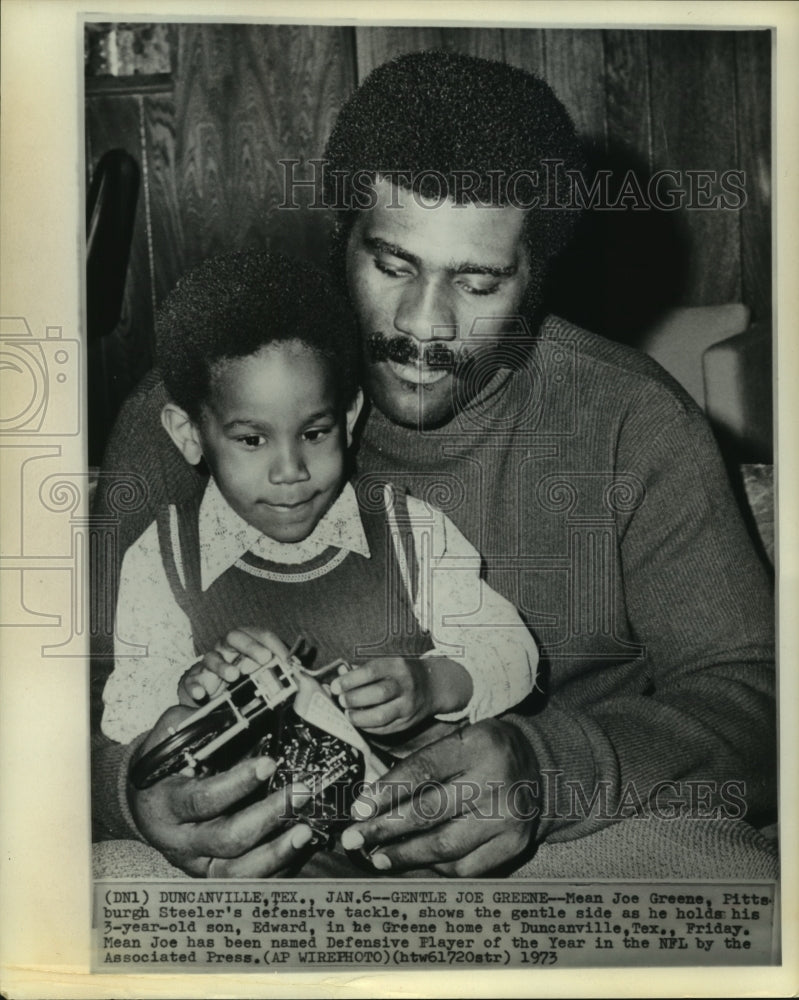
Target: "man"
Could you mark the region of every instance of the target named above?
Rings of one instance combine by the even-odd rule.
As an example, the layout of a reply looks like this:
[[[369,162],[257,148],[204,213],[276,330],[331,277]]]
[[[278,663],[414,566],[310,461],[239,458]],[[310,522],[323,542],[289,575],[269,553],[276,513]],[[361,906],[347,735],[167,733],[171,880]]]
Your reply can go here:
[[[487,582],[514,603],[539,643],[545,672],[542,692],[518,713],[465,728],[405,760],[373,796],[362,796],[342,843],[366,851],[375,870],[392,873],[431,867],[443,874],[471,875],[520,868],[529,874],[604,877],[730,875],[734,869],[713,868],[714,845],[704,872],[679,836],[685,817],[716,818],[720,838],[731,820],[765,818],[773,807],[775,764],[772,615],[768,586],[736,511],[709,430],[693,402],[649,359],[540,313],[547,268],[570,234],[576,214],[569,205],[569,171],[581,168],[577,143],[569,117],[545,83],[507,65],[439,53],[408,55],[375,70],[343,108],[327,147],[326,195],[338,218],[332,266],[349,290],[365,344],[370,411],[360,444],[359,472],[379,474],[440,506],[484,555]],[[172,778],[141,794],[129,790],[130,816],[123,783],[130,757],[165,735],[166,718],[130,748],[100,747],[94,789],[121,780],[117,813],[104,795],[95,812],[111,835],[141,835],[180,868],[195,874],[264,876],[281,872],[293,862],[303,834],[277,825],[284,802],[276,796],[230,813],[264,778],[252,761],[211,779]],[[109,470],[143,472],[156,489],[151,502],[195,489],[154,429],[164,394],[153,383],[127,406],[106,462]]]

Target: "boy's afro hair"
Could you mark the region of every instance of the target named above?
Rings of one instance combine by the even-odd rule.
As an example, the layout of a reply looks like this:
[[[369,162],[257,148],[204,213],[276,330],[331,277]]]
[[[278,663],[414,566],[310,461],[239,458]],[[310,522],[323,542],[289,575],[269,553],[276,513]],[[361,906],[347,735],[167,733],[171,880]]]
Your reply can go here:
[[[364,175],[405,173],[399,184],[437,200],[443,192],[460,201],[478,200],[484,203],[530,205],[535,194],[552,204],[567,204],[569,182],[563,171],[584,169],[583,155],[572,120],[547,83],[531,74],[505,63],[440,51],[426,51],[403,55],[374,69],[342,108],[326,147],[325,203],[344,209],[340,222],[347,230],[359,205],[358,186],[362,188]],[[528,239],[535,259],[545,261],[557,255],[568,242],[579,214],[575,209],[548,208],[528,214]],[[546,190],[544,160],[563,164],[556,174],[559,191]],[[479,178],[479,183],[468,193],[462,179],[466,171]],[[541,175],[538,184],[524,182],[531,174]]]
[[[156,318],[158,361],[168,393],[195,421],[210,395],[213,366],[228,358],[246,357],[275,342],[297,340],[325,358],[343,404],[348,405],[356,395],[359,385],[360,348],[353,316],[347,304],[325,274],[305,263],[263,250],[245,250],[209,258],[187,273],[166,298]]]

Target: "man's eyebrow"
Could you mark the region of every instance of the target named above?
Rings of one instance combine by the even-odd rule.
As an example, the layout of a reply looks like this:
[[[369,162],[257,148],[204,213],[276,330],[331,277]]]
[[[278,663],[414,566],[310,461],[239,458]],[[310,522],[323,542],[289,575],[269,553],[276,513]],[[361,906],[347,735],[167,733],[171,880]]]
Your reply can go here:
[[[516,262],[506,266],[500,267],[466,262],[462,262],[450,270],[457,274],[479,274],[497,277],[507,277],[515,275],[518,270],[518,263]]]
[[[378,252],[387,253],[398,258],[406,261],[417,267],[420,263],[420,258],[399,246],[374,236],[364,237],[364,244],[370,249]]]
[[[474,263],[466,261],[456,264],[446,269],[452,274],[473,274],[493,276],[498,278],[514,276],[518,271],[518,261],[505,266],[496,266]],[[418,267],[421,263],[420,258],[401,247],[377,237],[364,237],[364,244],[371,250],[389,254],[403,260]]]

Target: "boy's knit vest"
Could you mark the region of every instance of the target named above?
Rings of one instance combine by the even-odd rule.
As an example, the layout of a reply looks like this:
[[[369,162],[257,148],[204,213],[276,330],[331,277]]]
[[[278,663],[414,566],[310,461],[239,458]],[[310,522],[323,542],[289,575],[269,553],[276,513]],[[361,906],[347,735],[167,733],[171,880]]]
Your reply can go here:
[[[368,491],[355,489],[371,558],[332,546],[313,559],[295,566],[266,561],[247,551],[203,592],[201,588],[198,518],[201,497],[162,509],[158,517],[158,532],[165,571],[178,604],[190,620],[198,656],[213,648],[231,629],[248,625],[268,628],[289,646],[300,636],[316,653],[304,663],[316,669],[340,657],[354,663],[382,656],[417,656],[433,648],[430,636],[417,622],[391,535],[391,523],[384,504],[371,501],[382,494],[371,481]],[[418,568],[405,497],[394,492],[395,534],[407,564],[407,575],[415,599]]]

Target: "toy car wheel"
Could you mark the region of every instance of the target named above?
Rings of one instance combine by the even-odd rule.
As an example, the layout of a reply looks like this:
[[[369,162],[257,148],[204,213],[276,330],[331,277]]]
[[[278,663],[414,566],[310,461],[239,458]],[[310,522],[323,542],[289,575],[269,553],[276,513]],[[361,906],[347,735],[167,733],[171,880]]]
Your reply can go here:
[[[169,775],[179,773],[188,765],[187,754],[194,754],[217,737],[222,732],[226,719],[222,714],[211,713],[178,730],[144,754],[130,769],[130,781],[139,790],[146,789]]]

